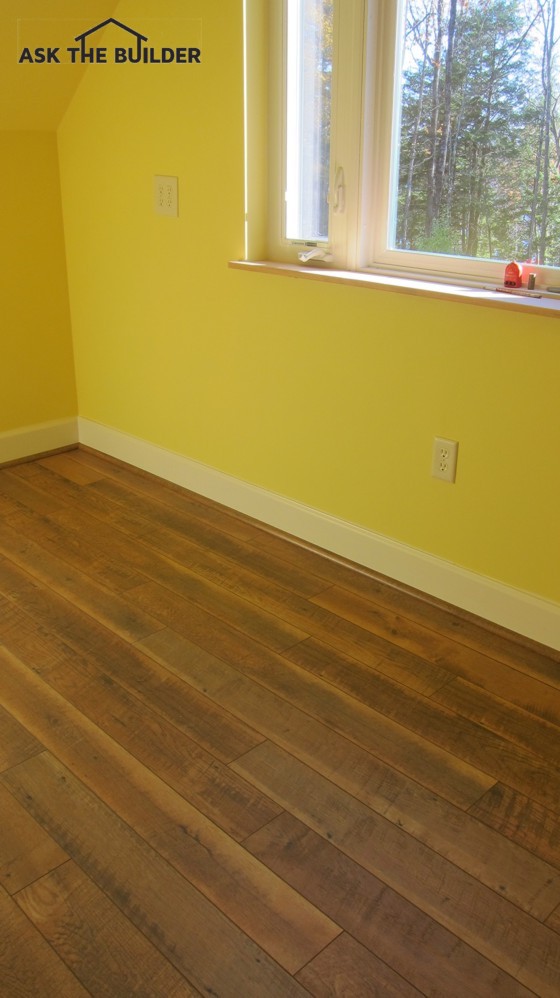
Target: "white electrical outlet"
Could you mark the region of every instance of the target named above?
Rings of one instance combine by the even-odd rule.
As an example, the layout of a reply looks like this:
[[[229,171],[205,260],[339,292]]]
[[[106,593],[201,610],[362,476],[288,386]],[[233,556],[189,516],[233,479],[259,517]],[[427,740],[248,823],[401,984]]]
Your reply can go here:
[[[154,178],[154,206],[157,214],[176,217],[178,216],[178,178],[173,176],[168,176],[156,175]]]
[[[444,438],[434,437],[432,460],[432,476],[451,483],[455,483],[458,448],[458,442]]]

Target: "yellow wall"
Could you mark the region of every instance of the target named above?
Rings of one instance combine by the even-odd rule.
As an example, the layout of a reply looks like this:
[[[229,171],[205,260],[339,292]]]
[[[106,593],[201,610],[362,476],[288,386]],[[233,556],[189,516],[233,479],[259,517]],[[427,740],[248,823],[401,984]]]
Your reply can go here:
[[[72,64],[66,49],[79,33],[111,16],[117,0],[43,0],[0,0],[0,131],[55,131],[74,91],[83,75],[84,67],[77,63]],[[25,47],[32,52],[37,48],[58,48],[59,63],[31,63],[27,60],[19,61]]]
[[[240,0],[122,0],[114,16],[140,30],[155,16],[202,17],[203,64],[199,67],[109,66],[87,72],[59,131],[59,140],[80,414],[391,537],[508,584],[560,602],[558,495],[560,491],[558,375],[560,368],[560,328],[557,321],[375,291],[260,276],[228,270],[226,261],[243,255],[242,25]],[[436,434],[460,440],[457,485],[453,487],[430,478],[432,437]],[[152,210],[152,176],[157,173],[179,176],[180,219],[158,218]],[[183,44],[182,26],[168,23],[173,44]]]
[[[61,209],[56,134],[44,132],[0,132],[0,189],[3,193],[0,232],[0,432],[16,430],[51,421],[75,416],[77,412]]]

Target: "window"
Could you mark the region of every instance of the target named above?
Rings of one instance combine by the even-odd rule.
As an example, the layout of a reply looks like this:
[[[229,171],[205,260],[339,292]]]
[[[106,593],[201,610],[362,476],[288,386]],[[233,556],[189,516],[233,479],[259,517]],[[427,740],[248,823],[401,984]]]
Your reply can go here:
[[[298,254],[350,269],[374,268],[486,281],[502,281],[505,262],[515,259],[538,271],[541,282],[560,285],[560,191],[560,0],[270,0],[270,42],[271,64],[269,210],[271,225],[269,256],[297,262]]]
[[[285,195],[286,206],[285,229],[287,239],[319,241],[328,240],[330,148],[332,98],[333,37],[333,0],[295,0],[286,7],[286,147],[285,168],[286,172]]]

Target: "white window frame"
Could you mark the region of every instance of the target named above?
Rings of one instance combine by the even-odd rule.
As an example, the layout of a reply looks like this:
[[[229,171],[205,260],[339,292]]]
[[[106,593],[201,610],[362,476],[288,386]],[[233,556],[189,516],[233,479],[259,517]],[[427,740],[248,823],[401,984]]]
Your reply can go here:
[[[298,254],[316,245],[327,257],[309,263],[336,269],[434,280],[446,283],[473,285],[499,285],[503,284],[504,262],[389,249],[392,170],[397,169],[393,143],[398,131],[399,110],[394,99],[398,76],[397,30],[402,20],[405,0],[335,0],[335,35],[330,176],[329,241],[314,244],[286,239],[283,230],[286,149],[285,142],[285,47],[286,41],[285,8],[287,0],[268,0],[269,34],[268,38],[269,74],[268,107],[268,242],[266,256],[272,260],[296,264],[300,262]],[[538,285],[560,285],[560,269],[534,265]],[[343,179],[344,210],[337,210],[335,190]]]
[[[362,101],[363,87],[363,40],[366,0],[344,0],[344,4],[335,3],[332,125],[331,132],[331,158],[329,176],[329,239],[312,241],[286,239],[285,230],[284,192],[286,188],[286,66],[285,47],[287,42],[286,7],[284,0],[271,0],[269,10],[269,171],[268,182],[269,256],[274,260],[299,263],[298,254],[314,247],[328,255],[332,264],[346,269],[358,267],[358,260],[355,248],[359,211],[361,130],[363,117]],[[344,191],[338,195],[344,198],[344,210],[337,210],[335,192],[338,181],[344,180]],[[347,66],[352,66],[352,72],[344,71]],[[351,107],[351,113],[341,113]]]

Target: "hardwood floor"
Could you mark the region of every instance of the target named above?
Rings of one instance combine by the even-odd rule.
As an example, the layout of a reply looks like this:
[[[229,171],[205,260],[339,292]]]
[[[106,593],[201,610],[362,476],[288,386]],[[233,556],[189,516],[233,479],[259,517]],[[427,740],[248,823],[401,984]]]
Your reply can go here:
[[[0,995],[5,996],[230,996],[236,998],[299,996],[558,996],[560,991],[560,655],[518,639],[284,538],[198,497],[83,449],[0,470]]]

